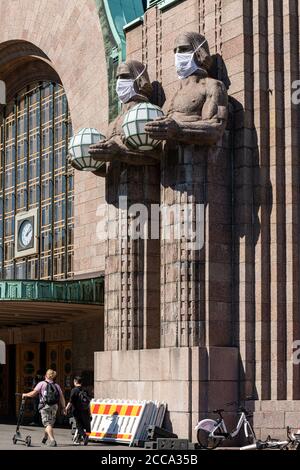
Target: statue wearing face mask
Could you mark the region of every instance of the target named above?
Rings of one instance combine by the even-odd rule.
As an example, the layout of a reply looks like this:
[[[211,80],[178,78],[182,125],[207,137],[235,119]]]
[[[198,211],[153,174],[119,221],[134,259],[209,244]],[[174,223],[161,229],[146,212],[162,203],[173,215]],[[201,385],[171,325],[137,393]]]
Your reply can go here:
[[[213,302],[215,296],[223,296],[223,302],[230,302],[230,276],[226,276],[218,264],[219,257],[230,266],[230,250],[224,251],[230,237],[230,181],[227,177],[230,171],[230,167],[222,137],[226,127],[227,115],[227,92],[223,83],[209,76],[212,61],[206,39],[200,34],[187,32],[178,36],[175,42],[175,68],[178,78],[178,89],[168,98],[164,108],[165,116],[148,123],[145,127],[146,132],[153,138],[164,142],[160,175],[161,195],[160,200],[164,210],[161,217],[161,347],[195,347],[213,345],[223,337],[224,323],[218,321],[217,302]]]
[[[106,162],[105,170],[102,174],[105,178],[105,195],[106,209],[105,224],[101,224],[106,237],[105,271],[105,286],[106,300],[104,309],[105,341],[105,350],[120,350],[153,348],[159,346],[159,287],[160,272],[159,239],[152,240],[148,234],[152,226],[151,215],[152,204],[158,205],[160,194],[159,178],[160,174],[159,163],[159,153],[155,151],[148,152],[131,150],[124,142],[122,126],[125,114],[133,107],[142,102],[148,102],[153,90],[145,66],[139,62],[132,60],[118,66],[116,90],[122,105],[122,110],[118,117],[109,125],[108,138],[90,147],[90,154],[99,161]],[[144,295],[149,288],[150,294]]]
[[[122,104],[122,111],[110,125],[108,129],[108,138],[90,147],[90,153],[94,159],[105,162],[111,162],[117,160],[129,164],[139,165],[156,164],[159,158],[157,151],[146,152],[134,151],[127,147],[124,141],[122,126],[125,114],[133,107],[140,102],[148,102],[152,92],[152,88],[146,68],[143,64],[134,60],[120,64],[117,70],[117,76],[116,91]]]
[[[175,56],[175,65],[179,81],[177,91],[167,102],[165,106],[165,116],[147,124],[145,128],[152,138],[173,142],[199,145],[204,146],[215,144],[221,137],[226,126],[227,114],[227,91],[222,82],[209,77],[208,71],[212,63],[207,42],[204,36],[197,33],[183,33],[176,38],[174,50]]]

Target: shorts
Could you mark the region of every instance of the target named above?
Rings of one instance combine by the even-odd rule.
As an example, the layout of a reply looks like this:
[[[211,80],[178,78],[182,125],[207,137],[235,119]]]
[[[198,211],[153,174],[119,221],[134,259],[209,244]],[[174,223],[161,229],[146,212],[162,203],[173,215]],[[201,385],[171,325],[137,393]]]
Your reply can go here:
[[[56,418],[58,407],[58,405],[56,404],[54,405],[45,405],[40,411],[42,423],[44,427],[50,426],[54,426]]]

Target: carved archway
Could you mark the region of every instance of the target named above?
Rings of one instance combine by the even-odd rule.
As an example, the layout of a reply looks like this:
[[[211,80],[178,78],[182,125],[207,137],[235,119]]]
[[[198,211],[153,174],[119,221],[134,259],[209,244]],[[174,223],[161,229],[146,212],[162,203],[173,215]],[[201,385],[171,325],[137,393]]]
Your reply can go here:
[[[6,93],[8,102],[13,99],[13,98],[18,91],[31,83],[35,81],[53,81],[61,84],[61,81],[58,75],[46,54],[33,44],[26,41],[16,40],[14,41],[8,41],[0,44],[0,79],[6,83]]]

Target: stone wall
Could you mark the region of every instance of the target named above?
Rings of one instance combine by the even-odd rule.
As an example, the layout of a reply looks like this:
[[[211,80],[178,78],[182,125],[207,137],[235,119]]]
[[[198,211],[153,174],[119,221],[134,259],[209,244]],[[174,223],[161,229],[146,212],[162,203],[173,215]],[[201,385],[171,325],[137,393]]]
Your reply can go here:
[[[95,398],[113,398],[143,400],[155,400],[167,402],[168,410],[164,426],[173,431],[183,438],[196,439],[194,428],[200,418],[209,416],[209,411],[217,407],[223,407],[224,403],[237,399],[238,391],[237,363],[238,359],[236,348],[214,347],[209,349],[203,348],[187,348],[183,347],[133,351],[108,351],[95,353]],[[234,413],[225,413],[230,427],[234,417]]]
[[[94,355],[94,351],[103,351],[104,341],[104,336],[103,331],[104,327],[103,322],[103,307],[98,309],[101,310],[97,316],[80,319],[72,323],[72,336],[73,358],[73,373],[82,373],[82,371],[93,371]]]
[[[233,241],[232,246],[234,273],[232,280],[233,291],[228,314],[234,323],[232,343],[240,349],[240,399],[251,395],[263,400],[278,400],[289,409],[288,400],[298,400],[300,396],[300,379],[299,366],[291,364],[293,341],[300,339],[299,304],[299,245],[299,206],[300,202],[299,181],[299,107],[292,104],[292,82],[299,79],[299,6],[297,0],[278,2],[274,0],[263,2],[256,0],[249,2],[237,0],[187,0],[163,11],[153,8],[149,10],[142,25],[128,32],[127,37],[128,57],[143,60],[148,66],[151,79],[161,81],[167,96],[173,92],[177,79],[174,65],[173,46],[175,36],[183,30],[200,31],[207,39],[212,53],[222,55],[218,60],[218,74],[220,79],[226,70],[230,81],[229,93],[234,110],[234,128],[232,182],[232,198],[234,205],[232,224]],[[220,320],[227,309],[220,309]]]
[[[144,23],[126,33],[128,58],[135,58],[147,64],[151,79],[161,82],[167,95],[172,94],[177,80],[174,64],[173,47],[175,36],[181,31],[190,30],[199,31],[207,37],[212,54],[220,54],[218,76],[222,77],[226,69],[231,83],[229,91],[234,109],[234,164],[232,170],[232,197],[235,208],[231,227],[234,238],[232,248],[234,272],[231,302],[221,304],[211,312],[221,323],[226,316],[234,325],[230,342],[239,349],[240,398],[253,394],[260,399],[255,406],[261,407],[254,412],[258,430],[268,429],[263,420],[278,429],[283,429],[290,419],[291,412],[298,421],[298,401],[300,397],[300,380],[299,367],[291,364],[292,342],[300,338],[299,305],[299,202],[299,108],[291,104],[291,82],[299,78],[299,8],[297,0],[244,1],[240,0],[185,0],[163,11],[153,8],[146,13]],[[74,129],[85,126],[95,126],[105,134],[107,121],[107,94],[100,91],[107,88],[105,55],[98,16],[94,0],[69,0],[63,12],[60,0],[20,0],[0,3],[1,26],[0,43],[17,40],[30,42],[42,50],[61,79],[68,97]],[[96,207],[103,202],[104,179],[77,172],[75,180],[75,272],[79,275],[104,270],[104,246],[96,237]],[[129,397],[144,396],[143,387],[159,396],[166,395],[172,407],[172,394],[167,383],[190,382],[183,373],[178,381],[170,375],[164,380],[164,370],[157,378],[141,379],[142,375],[121,380],[107,372],[103,376],[98,362],[100,357],[104,372],[110,357],[116,357],[117,363],[128,354],[133,354],[139,364],[143,355],[158,353],[152,351],[123,352],[100,353],[96,355],[96,387],[99,393],[116,394],[118,390]],[[172,409],[175,424],[177,415],[190,422],[195,420],[187,400],[184,410]],[[263,408],[279,406],[278,422],[272,421],[276,413]],[[169,358],[170,350],[159,353]],[[156,374],[152,365],[148,373]],[[218,288],[214,293],[220,302]],[[209,399],[215,398],[210,389]],[[209,276],[205,281],[207,286],[211,280]],[[184,397],[186,392],[182,384]]]
[[[29,75],[23,80],[52,80],[54,75],[48,71],[53,69],[59,77],[67,95],[74,132],[83,127],[96,127],[105,135],[108,121],[108,94],[102,91],[107,89],[106,59],[101,29],[95,0],[70,0],[61,2],[60,0],[21,0],[19,1],[0,2],[0,16],[1,20],[0,41],[1,58],[0,69],[0,79],[3,78],[5,68],[5,79],[10,82],[14,82],[14,76],[9,74],[14,62],[22,58],[22,73]],[[96,209],[104,201],[104,179],[93,175],[75,171],[75,192],[74,269],[76,275],[98,273],[104,270],[104,243],[96,235],[97,218]],[[14,47],[15,55],[2,53],[8,42],[18,41]],[[32,55],[36,56],[37,66],[26,69],[26,61],[32,60]]]
[[[237,112],[240,117],[236,127],[235,175],[235,271],[236,339],[240,347],[241,362],[242,396],[253,394],[263,400],[296,400],[300,398],[300,379],[299,366],[291,364],[293,341],[300,338],[299,307],[299,204],[300,200],[299,185],[299,107],[292,104],[291,96],[293,80],[299,79],[299,18],[298,1],[245,2],[241,23],[243,30],[242,52],[243,60],[236,67],[240,69],[239,75],[230,77],[233,85],[237,79],[240,91],[236,96]]]
[[[105,179],[87,172],[75,171],[74,196],[75,221],[74,224],[74,267],[75,277],[86,277],[98,275],[104,271],[105,263],[106,237],[104,232],[105,228],[105,223],[100,215],[106,212],[105,193]]]
[[[254,425],[256,435],[258,439],[265,439],[269,435],[274,438],[285,439],[287,434],[286,429],[288,425],[294,429],[300,429],[300,400],[263,400],[265,401],[246,402],[246,406],[254,411],[253,423]]]

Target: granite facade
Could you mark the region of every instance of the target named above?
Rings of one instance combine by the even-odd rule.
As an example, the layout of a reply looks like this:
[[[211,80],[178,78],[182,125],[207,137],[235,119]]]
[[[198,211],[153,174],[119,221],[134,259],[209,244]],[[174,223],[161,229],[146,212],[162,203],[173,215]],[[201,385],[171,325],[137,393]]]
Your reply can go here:
[[[161,349],[135,350],[137,344],[124,347],[132,351],[109,351],[95,353],[95,388],[98,396],[165,399],[170,405],[170,417],[174,430],[192,438],[192,427],[212,403],[252,396],[257,400],[248,404],[254,408],[254,423],[258,435],[282,430],[288,424],[299,426],[300,368],[291,361],[294,341],[300,339],[299,302],[299,197],[299,106],[292,104],[292,82],[299,79],[299,6],[297,0],[269,1],[217,0],[185,0],[163,11],[153,7],[146,13],[143,23],[127,32],[127,57],[137,59],[147,64],[151,80],[161,82],[167,97],[173,93],[177,79],[174,66],[173,47],[175,36],[182,31],[198,31],[207,38],[212,54],[216,54],[216,77],[230,80],[229,88],[231,120],[225,137],[223,159],[209,162],[204,184],[211,196],[206,212],[205,250],[199,275],[200,307],[203,336],[194,331],[190,340],[182,340],[177,352],[171,325],[168,335],[163,326],[169,322],[167,303],[175,299],[180,309],[187,299],[185,292],[177,291],[179,274],[172,264],[161,275],[161,296],[164,315],[160,317]],[[66,7],[61,14],[61,2],[55,0],[51,2],[23,0],[19,2],[0,2],[0,46],[7,41],[16,39],[34,44],[44,53],[63,84],[68,98],[74,130],[92,125],[105,134],[107,127],[107,94],[100,91],[107,88],[105,56],[98,15],[93,0],[66,0]],[[96,226],[102,234],[105,226],[98,223],[97,208],[105,204],[105,182],[103,178],[77,172],[75,182],[75,272],[79,276],[104,270],[108,245],[97,237]],[[233,367],[221,381],[211,378],[201,381],[185,354],[204,354],[207,358],[212,348],[224,348],[226,358],[234,351]],[[169,368],[172,355],[183,375],[178,379],[169,374]],[[116,297],[114,289],[107,288],[106,300],[113,308]],[[174,404],[174,385],[182,397],[183,406]],[[115,327],[118,318],[110,325],[106,325],[105,338]],[[122,376],[112,375],[123,360]],[[172,256],[172,248],[164,246],[163,255]],[[172,200],[173,195],[164,190],[161,196]],[[115,343],[105,349],[123,349]],[[144,377],[144,371],[149,371],[156,377]],[[111,368],[100,367],[99,363],[111,364]],[[115,308],[117,317],[121,313],[120,305]],[[218,370],[218,360],[210,370]],[[115,274],[122,272],[115,266]]]

